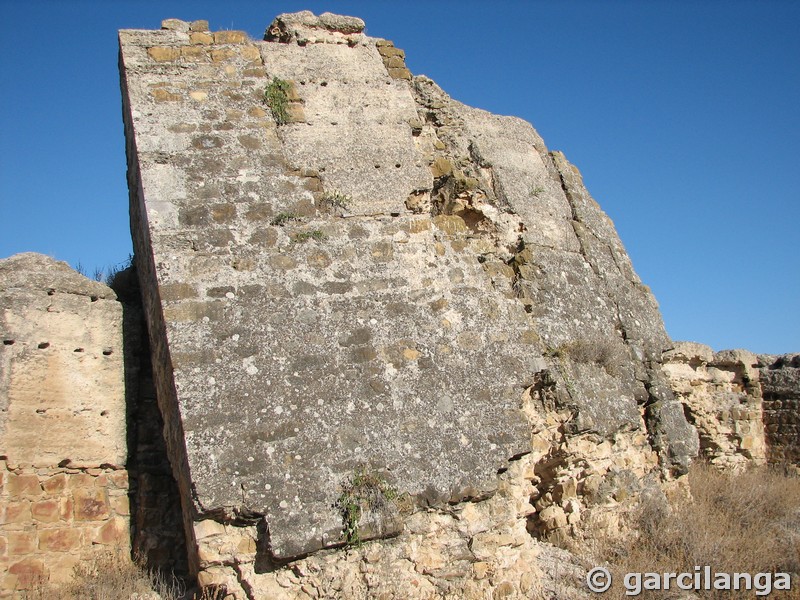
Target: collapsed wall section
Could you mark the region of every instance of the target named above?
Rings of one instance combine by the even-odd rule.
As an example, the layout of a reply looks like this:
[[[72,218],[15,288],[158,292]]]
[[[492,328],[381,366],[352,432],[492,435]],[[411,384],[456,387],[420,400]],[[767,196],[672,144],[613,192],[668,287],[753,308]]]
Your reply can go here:
[[[497,116],[456,103],[426,77],[412,77],[393,43],[365,36],[360,19],[305,13],[278,16],[260,43],[239,32],[208,32],[204,22],[165,21],[163,31],[121,31],[120,41],[133,234],[154,356],[155,375],[171,458],[181,490],[189,544],[196,548],[194,569],[269,572],[279,562],[362,537],[393,535],[403,531],[403,520],[423,507],[491,497],[512,460],[533,452],[544,464],[517,468],[522,491],[537,479],[543,489],[515,512],[509,528],[557,531],[578,523],[579,501],[609,469],[625,464],[634,479],[652,472],[656,449],[665,475],[684,471],[697,441],[657,367],[668,340],[653,297],[637,278],[610,222],[584,190],[579,173],[558,153],[549,153],[533,127],[519,119]],[[371,481],[363,511],[348,514],[346,494]],[[598,469],[585,465],[600,443]],[[572,440],[576,455],[563,455]],[[623,453],[612,459],[611,444]]]
[[[800,464],[800,440],[798,392],[800,388],[800,358],[796,355],[757,355],[745,350],[726,350],[716,353],[708,346],[690,342],[678,342],[664,356],[663,369],[671,387],[684,406],[690,420],[698,429],[701,454],[712,463],[722,468],[740,469],[752,464]]]
[[[0,493],[0,597],[9,597],[48,582],[67,582],[75,565],[98,551],[111,550],[126,554],[130,552],[125,402],[122,337],[122,310],[112,290],[73,271],[67,264],[31,252],[0,260]]]

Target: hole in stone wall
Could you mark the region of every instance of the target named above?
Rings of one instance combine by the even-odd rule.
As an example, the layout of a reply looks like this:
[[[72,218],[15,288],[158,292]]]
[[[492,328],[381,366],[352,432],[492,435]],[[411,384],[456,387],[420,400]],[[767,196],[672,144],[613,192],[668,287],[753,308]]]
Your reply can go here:
[[[110,412],[106,410],[102,410],[100,414],[102,416],[107,416],[109,413]]]
[[[51,288],[47,292],[47,294],[51,296],[55,294],[55,290]]]
[[[51,343],[47,342],[43,342],[38,344],[38,348],[41,349],[45,349],[49,347]]]
[[[80,353],[84,352],[84,350],[83,348],[77,348],[72,351],[76,353]]]
[[[97,297],[99,296],[90,296],[90,301],[93,302],[97,302],[99,298]]]
[[[328,83],[327,81],[323,81],[319,84],[323,87],[325,87],[329,84]]]
[[[400,163],[396,163],[395,166],[395,168],[401,168],[401,164]]]
[[[36,409],[36,413],[39,414],[44,414],[46,413],[46,409],[45,409],[39,408],[41,409]]]
[[[110,356],[113,352],[114,351],[110,348],[105,348],[102,352],[103,355],[106,356]]]
[[[11,339],[7,339],[3,340],[3,342],[4,345],[13,345],[15,342],[15,340]]]

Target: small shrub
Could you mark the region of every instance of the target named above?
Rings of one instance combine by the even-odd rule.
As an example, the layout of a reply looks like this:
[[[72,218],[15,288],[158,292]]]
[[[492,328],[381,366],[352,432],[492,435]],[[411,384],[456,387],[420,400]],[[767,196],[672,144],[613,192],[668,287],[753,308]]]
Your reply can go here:
[[[618,345],[611,340],[603,338],[582,338],[575,341],[563,344],[555,348],[548,348],[545,354],[549,356],[561,359],[568,358],[577,363],[599,365],[610,375],[617,375],[626,359]]]
[[[352,203],[352,197],[335,190],[333,191],[325,192],[322,197],[321,202],[322,206],[331,209],[347,209]]]
[[[325,234],[320,230],[310,230],[312,231],[300,232],[294,235],[293,241],[299,243],[303,243],[311,239],[317,241],[321,241],[326,238]]]
[[[350,480],[342,486],[342,492],[335,505],[342,515],[344,541],[349,545],[360,545],[362,541],[359,528],[359,521],[364,511],[378,511],[386,508],[397,500],[398,494],[385,480],[381,475],[370,471],[365,467],[359,467]]]
[[[282,226],[291,221],[300,219],[299,217],[293,213],[283,212],[279,212],[269,223],[274,226]]]
[[[268,105],[277,124],[282,125],[287,123],[289,119],[288,109],[289,101],[288,95],[290,90],[291,82],[274,77],[265,89],[264,94],[264,100]]]
[[[541,186],[536,186],[531,188],[530,192],[533,197],[537,197],[545,191],[545,188]]]

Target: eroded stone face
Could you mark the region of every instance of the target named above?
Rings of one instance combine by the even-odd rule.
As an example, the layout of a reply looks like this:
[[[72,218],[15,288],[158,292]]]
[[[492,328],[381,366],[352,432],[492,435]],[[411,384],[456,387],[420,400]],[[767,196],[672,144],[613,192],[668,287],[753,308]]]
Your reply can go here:
[[[0,349],[0,441],[0,452],[12,466],[55,466],[61,463],[78,468],[110,464],[124,466],[126,457],[121,308],[110,288],[79,275],[65,264],[45,256],[29,253],[0,260],[0,330],[3,345]]]
[[[650,375],[643,361],[656,360],[667,341],[653,297],[639,282],[610,223],[587,194],[574,167],[548,151],[529,123],[469,108],[453,101],[427,78],[410,78],[402,52],[387,41],[364,36],[359,19],[301,13],[279,17],[259,43],[230,31],[223,36],[172,24],[168,31],[120,31],[134,237],[156,358],[155,368],[173,463],[185,490],[192,489],[199,514],[266,521],[259,543],[277,558],[290,558],[345,540],[339,499],[343,486],[361,469],[369,469],[418,506],[486,496],[498,485],[495,475],[511,458],[531,451],[532,423],[520,408],[537,374],[548,373],[560,390],[554,408],[573,416],[566,430],[607,435],[645,429],[641,416]],[[392,514],[378,530],[391,533],[397,522]],[[268,87],[280,100],[263,101]]]

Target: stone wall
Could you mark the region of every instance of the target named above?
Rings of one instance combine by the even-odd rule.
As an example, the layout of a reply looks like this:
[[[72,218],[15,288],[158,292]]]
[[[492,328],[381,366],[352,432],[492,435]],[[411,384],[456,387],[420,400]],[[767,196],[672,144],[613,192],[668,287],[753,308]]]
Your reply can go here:
[[[675,394],[683,404],[689,419],[698,430],[702,455],[712,463],[722,468],[743,468],[750,464],[776,463],[783,464],[800,464],[800,404],[800,357],[796,355],[775,356],[754,354],[744,350],[727,350],[714,353],[710,347],[690,342],[677,342],[675,347],[664,354],[663,369]]]
[[[775,463],[800,465],[800,354],[788,354],[781,356],[758,355],[759,379],[762,393],[763,419],[767,444],[767,459]]]
[[[110,288],[79,275],[65,264],[38,254],[22,254],[0,261],[0,412],[0,596],[6,597],[41,582],[59,582],[69,578],[75,563],[100,549],[129,552],[128,476],[126,469],[126,412],[124,390],[121,308]]]
[[[152,351],[155,383],[171,461],[181,494],[190,570],[204,586],[222,586],[234,597],[312,597],[331,585],[378,594],[380,573],[398,573],[385,592],[425,598],[433,588],[453,594],[528,594],[545,569],[532,558],[547,551],[539,538],[562,539],[599,520],[611,507],[684,472],[698,442],[660,371],[661,352],[670,344],[653,296],[636,275],[612,224],[585,190],[579,172],[559,153],[549,151],[530,124],[461,105],[425,77],[413,77],[404,64],[404,53],[387,40],[367,37],[360,19],[305,12],[278,16],[260,42],[234,31],[209,32],[205,22],[164,21],[162,31],[120,31],[121,65],[133,237]],[[341,551],[355,540],[395,536],[367,554]]]

